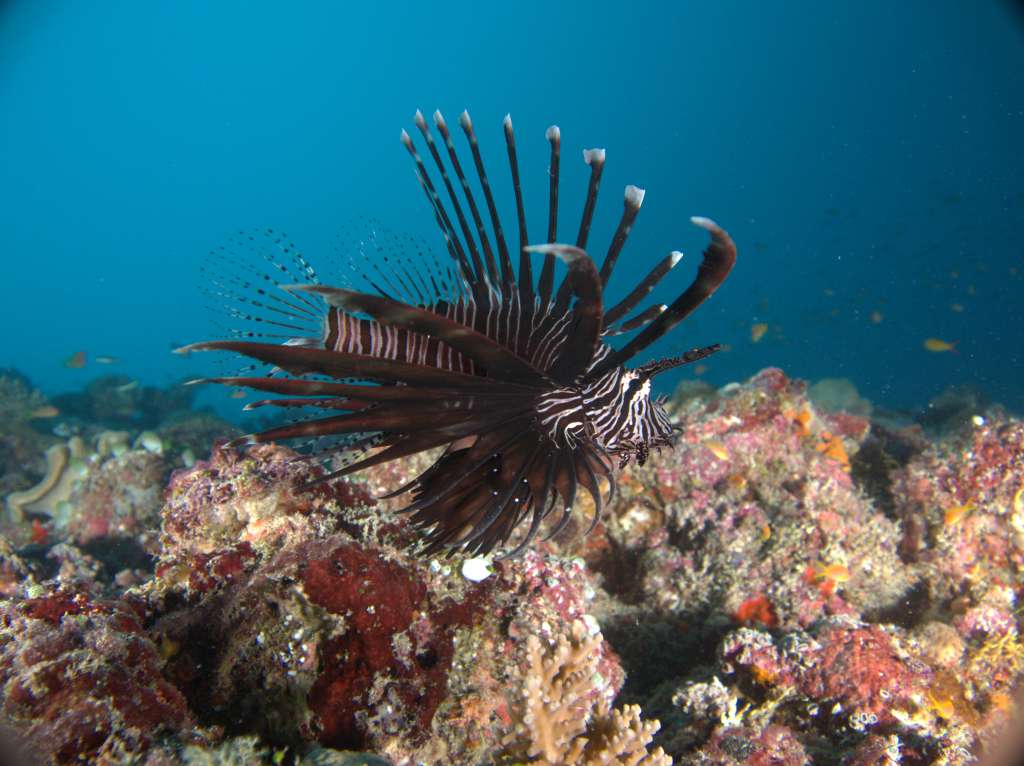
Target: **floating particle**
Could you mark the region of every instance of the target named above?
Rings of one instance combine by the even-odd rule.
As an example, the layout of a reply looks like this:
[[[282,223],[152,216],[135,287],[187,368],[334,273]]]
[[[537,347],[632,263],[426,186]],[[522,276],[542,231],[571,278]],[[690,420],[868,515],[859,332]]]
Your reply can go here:
[[[768,329],[768,323],[756,323],[751,326],[750,334],[751,341],[755,343],[759,342],[765,335]]]

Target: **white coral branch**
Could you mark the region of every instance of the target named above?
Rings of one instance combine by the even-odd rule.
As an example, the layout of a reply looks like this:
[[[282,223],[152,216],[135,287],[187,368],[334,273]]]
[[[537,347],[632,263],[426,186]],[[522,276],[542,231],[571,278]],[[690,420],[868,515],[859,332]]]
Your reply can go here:
[[[540,640],[535,635],[529,638],[527,644],[528,669],[520,703],[514,706],[520,715],[517,733],[521,750],[538,766],[668,766],[673,762],[659,747],[649,753],[647,747],[660,727],[656,720],[642,721],[639,706],[628,705],[618,710],[610,710],[607,701],[594,695],[594,680],[602,640],[599,634],[591,637],[582,623],[573,624],[571,637],[561,636],[550,653],[545,653]]]

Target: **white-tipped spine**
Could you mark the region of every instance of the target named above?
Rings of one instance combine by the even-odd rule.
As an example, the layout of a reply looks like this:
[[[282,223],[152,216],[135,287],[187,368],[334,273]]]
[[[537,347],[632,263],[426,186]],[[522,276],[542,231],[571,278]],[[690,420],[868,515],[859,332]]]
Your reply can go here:
[[[712,219],[701,216],[693,216],[689,219],[693,224],[708,231],[713,232],[718,230],[721,228]]]
[[[547,128],[545,134],[545,138],[550,142],[556,141],[560,141],[560,128],[556,125],[552,125]]]
[[[624,193],[624,198],[627,205],[639,209],[643,202],[645,195],[645,190],[634,185],[626,185]]]
[[[511,130],[512,126],[512,120],[510,114],[511,113],[507,113],[503,120],[503,125],[506,130]]]
[[[554,255],[567,264],[574,262],[582,258],[588,257],[585,251],[573,245],[558,243],[548,243],[544,244],[528,246],[523,248],[526,252],[545,255]]]
[[[414,121],[418,128],[422,130],[426,128],[426,122],[424,117],[421,111],[417,109],[414,116]]]
[[[685,255],[680,251],[672,251],[670,254],[670,263],[669,268],[674,268]]]
[[[446,127],[446,122],[440,110],[435,110],[432,116],[435,124],[439,128],[443,126]]]
[[[466,131],[472,130],[472,121],[467,109],[460,114],[459,120],[460,126]]]
[[[411,138],[405,129],[401,129],[400,140],[406,147],[412,149],[413,145]]]
[[[602,164],[605,162],[606,154],[606,150],[602,148],[584,149],[583,152],[583,157],[584,161],[587,165],[591,165],[595,163]]]

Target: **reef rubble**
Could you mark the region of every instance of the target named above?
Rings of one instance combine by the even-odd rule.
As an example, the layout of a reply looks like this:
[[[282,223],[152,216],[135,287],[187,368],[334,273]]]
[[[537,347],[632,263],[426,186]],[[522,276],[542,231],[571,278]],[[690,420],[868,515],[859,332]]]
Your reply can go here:
[[[426,466],[423,457],[379,466],[345,481],[309,485],[323,470],[285,447],[261,444],[241,451],[211,446],[216,420],[182,411],[185,399],[147,394],[148,412],[173,411],[168,420],[127,425],[129,403],[103,415],[125,420],[126,430],[86,422],[72,437],[50,437],[13,416],[2,438],[38,452],[7,485],[15,496],[0,526],[0,728],[20,743],[27,762],[175,764],[644,764],[973,764],[1010,727],[1024,668],[1020,602],[1024,581],[1024,422],[994,408],[957,416],[957,426],[931,431],[885,418],[835,380],[813,389],[770,368],[722,389],[683,387],[671,405],[682,430],[679,444],[622,473],[618,495],[591,534],[584,501],[570,527],[515,559],[420,556],[399,500],[377,500]],[[14,381],[18,413],[46,405],[25,383]],[[95,409],[95,391],[71,401]]]

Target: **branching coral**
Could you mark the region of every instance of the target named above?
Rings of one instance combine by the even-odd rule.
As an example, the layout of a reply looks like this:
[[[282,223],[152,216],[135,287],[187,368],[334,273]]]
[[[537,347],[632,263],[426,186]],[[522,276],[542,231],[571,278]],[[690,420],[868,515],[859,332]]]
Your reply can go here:
[[[571,638],[561,637],[550,654],[545,652],[537,635],[529,636],[527,647],[529,667],[521,701],[518,708],[520,722],[516,729],[519,746],[512,748],[539,766],[669,766],[673,761],[659,747],[648,753],[647,747],[661,725],[656,721],[641,721],[639,706],[630,705],[611,711],[608,700],[601,696],[595,699],[593,679],[601,640],[600,635],[590,637],[581,621],[572,626]]]

